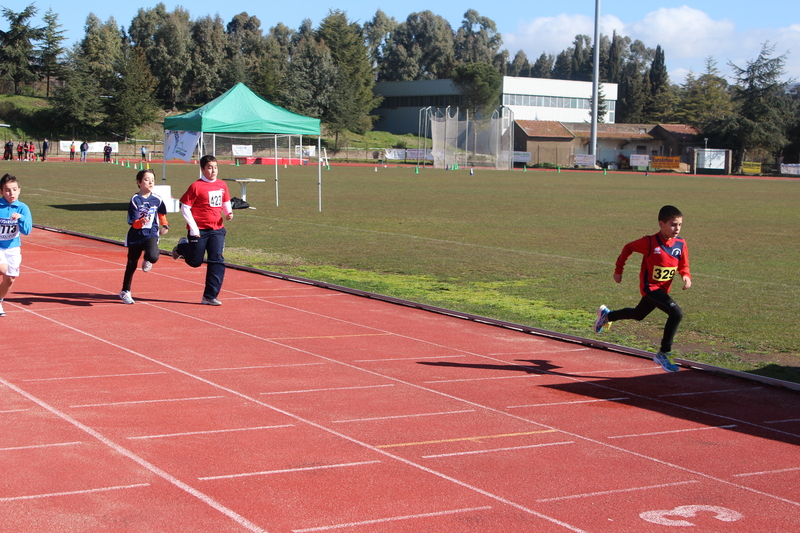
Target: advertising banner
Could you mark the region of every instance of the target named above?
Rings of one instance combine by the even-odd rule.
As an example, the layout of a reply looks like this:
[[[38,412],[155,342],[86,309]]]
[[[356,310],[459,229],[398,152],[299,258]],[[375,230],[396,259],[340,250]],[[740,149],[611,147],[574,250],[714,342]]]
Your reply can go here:
[[[673,157],[665,156],[653,156],[651,165],[653,169],[659,169],[680,170],[680,157],[678,156]]]

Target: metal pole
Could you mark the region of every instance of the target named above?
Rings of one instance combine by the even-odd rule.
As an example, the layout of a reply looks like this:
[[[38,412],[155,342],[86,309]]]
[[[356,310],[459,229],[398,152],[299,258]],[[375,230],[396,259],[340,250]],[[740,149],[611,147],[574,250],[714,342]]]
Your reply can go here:
[[[276,202],[276,206],[280,205],[279,204],[279,193],[278,170],[278,150],[277,133],[274,136],[274,151],[275,173],[275,180]]]
[[[598,112],[599,84],[599,48],[600,44],[599,39],[600,0],[595,0],[596,6],[594,32],[593,63],[592,92],[592,109],[591,136],[589,148],[589,155],[597,155],[597,134]],[[597,164],[597,159],[595,156],[595,164]]]
[[[321,160],[322,155],[321,148],[321,134],[318,138],[318,208],[320,213],[322,210],[322,183]]]

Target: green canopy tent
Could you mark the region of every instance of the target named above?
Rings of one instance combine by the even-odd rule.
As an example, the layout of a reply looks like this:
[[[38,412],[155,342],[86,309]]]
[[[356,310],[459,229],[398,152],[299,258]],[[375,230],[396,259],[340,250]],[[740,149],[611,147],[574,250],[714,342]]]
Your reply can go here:
[[[167,131],[178,131],[199,132],[202,145],[203,133],[232,133],[273,135],[275,145],[275,162],[276,206],[278,202],[278,163],[277,142],[278,136],[300,136],[301,158],[302,160],[302,135],[317,136],[319,207],[321,212],[321,135],[320,120],[294,113],[273,104],[257,95],[242,83],[238,83],[219,97],[191,112],[165,118],[164,125],[166,146]],[[162,175],[166,178],[166,156]],[[215,149],[214,142],[211,150]]]

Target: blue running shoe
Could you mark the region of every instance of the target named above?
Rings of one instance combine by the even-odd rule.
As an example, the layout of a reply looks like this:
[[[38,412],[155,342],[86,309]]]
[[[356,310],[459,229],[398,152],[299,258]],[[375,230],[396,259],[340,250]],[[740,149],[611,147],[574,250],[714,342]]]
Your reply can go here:
[[[610,324],[608,320],[608,316],[610,312],[606,305],[601,305],[597,312],[597,318],[594,324],[594,329],[593,327],[595,333],[601,333],[604,327]]]
[[[670,372],[675,372],[679,371],[679,367],[675,364],[672,356],[668,353],[659,352],[654,356],[653,360],[661,366],[665,371]]]

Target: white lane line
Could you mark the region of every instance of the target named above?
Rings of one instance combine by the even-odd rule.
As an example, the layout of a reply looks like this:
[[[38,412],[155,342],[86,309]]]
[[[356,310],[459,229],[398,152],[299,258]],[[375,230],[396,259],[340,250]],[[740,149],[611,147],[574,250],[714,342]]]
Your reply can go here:
[[[258,526],[216,500],[187,484],[127,449],[119,445],[92,428],[82,423],[22,389],[4,379],[0,375],[0,383],[43,408],[58,418],[68,423],[96,439],[108,447],[164,480],[179,489],[191,495],[250,531],[254,533],[268,533],[265,529]],[[67,328],[88,336],[89,334],[66,325],[60,324]],[[51,319],[32,312],[36,316],[55,322]]]
[[[609,439],[632,438],[677,433],[712,430],[719,429],[728,429],[738,427],[734,423],[733,425],[729,425],[695,428],[691,428],[675,430],[647,433],[612,436],[606,437]]]
[[[205,481],[223,479],[227,479],[256,476],[300,472],[338,468],[342,468],[367,465],[382,462],[377,460],[368,461],[347,463],[315,466],[311,467],[301,467],[289,469],[283,469],[268,471],[263,471],[244,473],[223,475],[200,477],[197,480]]]
[[[239,428],[215,430],[198,431],[177,433],[139,436],[126,437],[131,440],[152,439],[162,438],[177,437],[196,435],[209,434],[227,433],[247,431],[252,431],[268,429],[274,429],[292,427],[295,425],[291,424],[282,424],[284,425],[263,426],[255,427]]]
[[[32,449],[55,447],[66,446],[79,445],[84,443],[78,441],[74,441],[74,442],[54,443],[49,444],[31,445],[15,447],[0,448],[0,452],[5,451]]]
[[[0,411],[0,414],[13,413],[29,411],[28,410],[27,408],[22,408],[24,409],[20,409],[6,410]]]
[[[426,459],[433,458],[448,457],[466,455],[471,455],[488,453],[506,451],[512,451],[525,449],[570,444],[574,444],[574,441],[564,441],[566,442],[544,443],[540,444],[509,447],[481,450],[477,450],[462,452],[456,452],[443,454],[427,455],[421,457]]]
[[[292,530],[293,533],[310,533],[318,531],[326,531],[336,529],[341,529],[369,525],[379,524],[389,522],[414,519],[443,516],[460,513],[481,511],[493,509],[489,506],[459,509],[411,515],[407,515],[355,522],[301,529]]]
[[[722,390],[704,391],[687,392],[683,393],[677,393],[658,395],[658,397],[669,397],[690,396],[708,394],[713,394],[735,392],[748,392],[758,390],[763,388],[761,387],[750,387],[752,388],[729,389]]]
[[[74,376],[43,378],[36,378],[21,380],[25,382],[54,381],[70,380],[89,379],[112,378],[138,376],[144,376],[166,374],[166,372],[148,372],[146,373],[130,373],[120,374],[98,375]]]
[[[538,404],[532,404],[511,406],[505,407],[508,409],[520,408],[535,407],[546,407],[551,406],[566,405],[583,404],[600,402],[619,401],[628,400],[631,398],[625,397],[621,397],[617,398],[602,399],[590,400],[585,400],[565,402],[542,403]]]
[[[463,410],[443,412],[410,414],[406,415],[400,415],[354,419],[334,420],[330,421],[333,423],[340,423],[359,422],[407,418],[421,417],[468,413],[475,412],[474,408],[473,409]]]
[[[796,419],[786,419],[780,420],[766,421],[762,423],[769,424],[787,423],[794,422],[800,422],[800,418]]]
[[[148,483],[141,483],[139,484],[135,484],[82,490],[74,491],[41,494],[0,498],[0,502],[7,502],[42,498],[66,496],[112,491],[136,488],[147,487],[151,485]]]
[[[251,366],[237,367],[215,368],[197,370],[199,372],[205,372],[228,371],[245,370],[260,369],[271,368],[292,367],[325,365],[326,363],[317,362],[319,363],[308,363],[286,364],[263,365]]]
[[[733,475],[733,477],[744,477],[760,475],[774,474],[788,472],[796,471],[800,470],[800,467],[795,467],[791,468],[781,469],[776,470],[757,472],[737,474]]]
[[[538,378],[542,376],[542,374],[536,374],[530,373],[532,374],[493,377],[477,378],[451,379],[453,380],[424,381],[425,384],[448,383],[461,382],[482,381],[503,379],[526,378]],[[527,367],[519,367],[522,368],[529,368]],[[531,370],[535,370],[532,367]]]
[[[325,392],[330,391],[351,390],[375,388],[391,387],[395,384],[384,384],[382,385],[358,386],[314,389],[296,390],[285,391],[263,392],[259,394],[264,395],[268,395],[291,394],[302,393]]]
[[[74,408],[95,407],[110,406],[155,403],[190,401],[225,398],[225,396],[212,396],[198,397],[182,398],[160,399],[130,401],[114,402],[93,404],[73,405],[69,407]]]
[[[688,481],[656,485],[613,490],[588,493],[549,498],[535,500],[537,503],[574,499],[598,496],[613,494],[636,492],[637,491],[660,489],[670,487],[699,483],[701,481],[695,480]]]
[[[443,359],[460,358],[467,357],[464,355],[446,355],[444,356],[414,357],[400,358],[386,358],[372,359],[354,360],[353,363],[368,362],[373,362],[396,361],[405,361],[412,360],[410,361],[425,360],[432,360]]]

